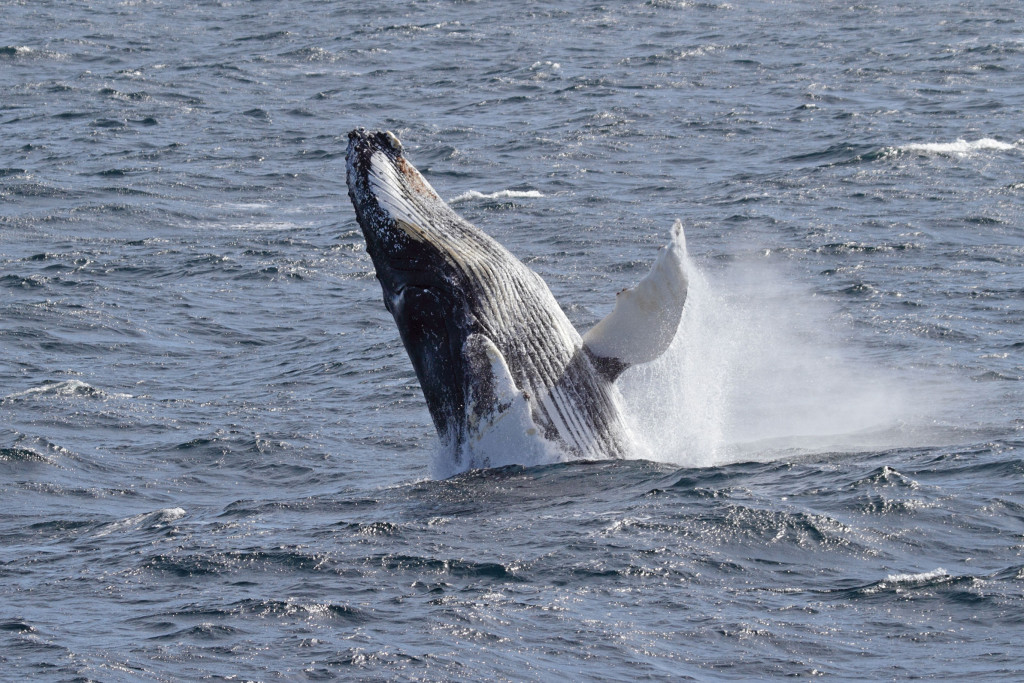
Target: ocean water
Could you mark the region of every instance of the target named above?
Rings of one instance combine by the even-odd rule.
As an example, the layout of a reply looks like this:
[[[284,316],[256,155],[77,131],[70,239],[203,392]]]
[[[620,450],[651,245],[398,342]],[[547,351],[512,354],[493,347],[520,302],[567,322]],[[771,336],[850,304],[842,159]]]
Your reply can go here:
[[[1024,668],[1024,164],[1024,27],[1018,2],[653,2],[611,3],[106,1],[86,3],[0,1],[0,680],[294,680],[749,679],[775,677],[1007,679]],[[439,449],[419,387],[377,286],[343,182],[347,131],[359,126],[394,130],[419,169],[454,207],[540,273],[581,331],[611,311],[615,292],[642,278],[676,217],[685,224],[695,280],[680,333],[666,356],[621,378],[643,459],[455,472]]]

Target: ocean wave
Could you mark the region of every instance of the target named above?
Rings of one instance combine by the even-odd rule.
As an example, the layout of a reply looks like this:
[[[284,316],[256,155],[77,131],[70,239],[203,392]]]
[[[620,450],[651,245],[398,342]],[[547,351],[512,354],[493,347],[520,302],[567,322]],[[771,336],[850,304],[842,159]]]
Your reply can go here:
[[[292,58],[308,62],[318,62],[333,63],[338,61],[342,58],[337,54],[327,49],[315,46],[308,46],[296,50],[284,53],[283,56]]]
[[[508,581],[526,581],[523,577],[517,575],[515,566],[498,562],[476,561],[469,559],[446,559],[424,556],[403,554],[399,553],[367,558],[368,562],[382,567],[390,572],[403,572],[441,574],[456,577],[468,578],[497,579]]]
[[[270,618],[298,619],[311,622],[323,622],[334,621],[348,623],[362,623],[368,616],[362,611],[346,604],[305,600],[289,596],[284,600],[266,600],[247,598],[228,604],[213,605],[196,603],[176,610],[169,618],[152,624],[153,617],[137,618],[136,623],[153,628],[163,630],[170,628],[175,630],[150,638],[154,640],[170,639],[176,636],[197,636],[210,635],[211,627],[217,624],[221,627],[220,633],[240,628],[224,624],[223,620],[237,617],[265,619]],[[190,628],[176,629],[175,622],[179,620],[202,620]]]
[[[11,620],[0,622],[0,631],[18,633],[35,633],[37,629],[20,618]]]
[[[959,138],[951,142],[912,143],[879,147],[873,147],[869,145],[845,143],[835,144],[823,150],[786,157],[782,161],[799,163],[814,162],[824,162],[824,166],[837,166],[888,159],[907,154],[932,155],[962,157],[984,152],[1004,152],[1024,149],[1024,140],[1009,143],[991,138],[982,138],[972,141]]]
[[[157,642],[164,641],[174,642],[189,641],[216,641],[234,637],[245,632],[241,629],[225,624],[216,624],[209,622],[202,623],[190,626],[168,633],[150,637],[149,640]]]
[[[503,190],[487,194],[472,190],[459,195],[449,200],[450,205],[471,200],[488,199],[523,198],[540,198],[545,196],[541,192],[534,190],[519,191],[517,190]]]
[[[65,56],[61,54],[47,50],[42,50],[22,45],[9,45],[0,47],[0,59],[32,59],[36,58],[51,59],[59,59]]]
[[[984,138],[973,141],[958,139],[953,142],[915,143],[894,147],[893,150],[899,152],[914,152],[926,154],[955,155],[964,155],[984,151],[1005,151],[1021,149],[1022,140],[1015,143],[1007,143],[991,138]]]
[[[84,396],[102,398],[133,398],[127,394],[108,394],[80,380],[67,380],[65,381],[48,383],[41,386],[13,393],[0,398],[0,404],[30,398],[55,396],[64,397]]]
[[[16,465],[23,463],[40,463],[57,467],[61,467],[59,458],[69,457],[74,458],[70,451],[44,438],[37,436],[29,436],[13,430],[6,430],[0,429],[0,463],[6,463]],[[0,405],[5,402],[0,399]]]
[[[6,448],[0,447],[0,463],[12,463],[31,462],[42,463],[52,465],[56,464],[54,459],[29,448],[22,448],[18,447],[10,448]]]
[[[941,567],[927,572],[915,573],[901,573],[888,575],[881,583],[885,585],[899,584],[906,585],[911,585],[926,584],[938,581],[942,581],[950,578],[949,573]]]
[[[889,574],[885,578],[865,584],[822,591],[825,593],[843,595],[853,598],[874,598],[895,595],[910,596],[924,589],[941,587],[945,589],[973,584],[977,579],[970,575],[955,576],[948,573],[944,568],[939,567],[930,571],[915,573],[897,573]],[[927,590],[920,595],[928,595]]]
[[[107,524],[95,536],[102,537],[114,533],[143,528],[155,530],[163,529],[169,524],[186,516],[186,511],[182,508],[177,507],[157,510],[136,515]]]
[[[944,568],[939,567],[930,571],[915,573],[896,573],[888,575],[883,579],[855,589],[854,593],[863,596],[881,595],[894,593],[899,594],[904,594],[908,591],[914,591],[931,587],[944,586],[972,582],[974,577],[967,575],[956,577],[948,573]]]
[[[283,617],[292,618],[297,617],[316,621],[338,620],[348,622],[363,622],[366,618],[366,614],[359,609],[346,604],[305,600],[290,597],[285,600],[257,600],[249,599],[241,601],[232,606],[232,611],[251,614],[261,617]]]

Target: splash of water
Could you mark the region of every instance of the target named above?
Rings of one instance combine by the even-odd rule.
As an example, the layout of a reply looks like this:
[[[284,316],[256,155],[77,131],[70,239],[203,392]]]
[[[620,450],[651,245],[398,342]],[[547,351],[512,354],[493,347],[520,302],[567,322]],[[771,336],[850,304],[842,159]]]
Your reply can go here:
[[[892,375],[860,358],[840,336],[825,302],[780,281],[764,268],[747,264],[711,285],[705,275],[690,261],[690,292],[680,329],[669,350],[659,360],[629,369],[619,380],[643,458],[690,466],[708,466],[741,459],[768,459],[800,453],[859,450],[897,445],[908,438],[906,424],[912,417],[908,392]]]

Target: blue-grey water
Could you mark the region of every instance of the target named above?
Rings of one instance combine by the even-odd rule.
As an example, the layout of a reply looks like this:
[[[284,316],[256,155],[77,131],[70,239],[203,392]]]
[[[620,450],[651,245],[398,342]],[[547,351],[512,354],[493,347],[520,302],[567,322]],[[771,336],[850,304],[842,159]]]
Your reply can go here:
[[[757,678],[773,676],[1011,678],[1024,670],[1024,27],[1019,2],[653,2],[613,3],[109,1],[79,3],[0,1],[0,680],[532,679]],[[356,126],[391,129],[439,193],[541,274],[581,331],[610,311],[615,293],[643,276],[676,217],[684,221],[696,276],[680,336],[665,359],[630,371],[622,383],[647,459],[454,472],[444,460],[410,363],[385,308],[344,185],[345,134]]]

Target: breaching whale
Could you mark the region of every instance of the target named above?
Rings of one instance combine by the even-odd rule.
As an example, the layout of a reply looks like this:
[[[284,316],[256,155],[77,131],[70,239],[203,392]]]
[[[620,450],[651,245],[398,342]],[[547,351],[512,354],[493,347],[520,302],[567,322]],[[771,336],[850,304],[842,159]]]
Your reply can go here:
[[[385,306],[393,316],[417,376],[442,445],[462,468],[579,459],[596,460],[631,456],[634,452],[615,379],[629,366],[654,360],[668,348],[680,323],[687,290],[685,242],[681,224],[676,220],[668,245],[662,248],[650,272],[634,287],[619,293],[613,310],[582,338],[562,311],[544,281],[495,240],[456,214],[406,158],[400,141],[390,132],[371,132],[361,128],[350,132],[347,154],[347,188],[382,290]]]

